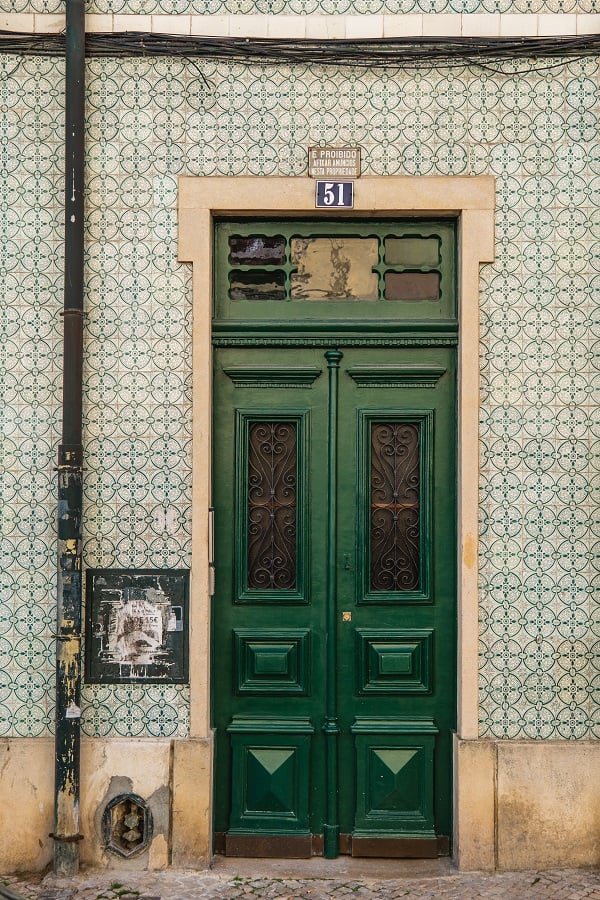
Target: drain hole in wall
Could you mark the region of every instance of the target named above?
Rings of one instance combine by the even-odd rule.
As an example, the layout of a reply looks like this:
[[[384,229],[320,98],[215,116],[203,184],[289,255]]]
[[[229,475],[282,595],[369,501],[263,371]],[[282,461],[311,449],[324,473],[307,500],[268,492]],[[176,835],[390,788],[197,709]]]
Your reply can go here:
[[[139,854],[149,846],[152,835],[152,814],[146,802],[139,796],[132,793],[118,795],[112,799],[105,808],[102,819],[102,832],[104,845],[106,849],[124,858],[130,858]]]

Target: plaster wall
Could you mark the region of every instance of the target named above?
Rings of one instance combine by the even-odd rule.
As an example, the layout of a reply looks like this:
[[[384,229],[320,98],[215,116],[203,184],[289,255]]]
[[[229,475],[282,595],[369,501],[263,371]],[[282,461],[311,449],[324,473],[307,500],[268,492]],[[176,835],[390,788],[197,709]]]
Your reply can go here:
[[[19,739],[1,739],[0,744],[0,835],[0,872],[17,872],[40,871],[52,860],[52,841],[48,836],[53,827],[54,793],[54,740],[49,738],[23,738]]]
[[[171,760],[171,742],[167,740],[139,740],[117,739],[112,741],[86,740],[82,741],[81,764],[82,779],[81,788],[81,833],[88,838],[81,842],[81,863],[97,867],[125,865],[129,868],[162,868],[168,865],[170,834]],[[124,793],[135,793],[148,803],[153,818],[153,836],[149,849],[138,856],[125,860],[103,849],[102,830],[102,815],[107,802]]]
[[[456,858],[462,870],[525,869],[529,868],[591,866],[600,864],[600,745],[594,742],[507,742],[455,740],[457,849]],[[157,869],[170,865],[203,869],[210,863],[211,741],[135,741],[124,739],[92,739],[82,742],[82,827],[81,858],[83,864],[120,869],[144,868]],[[43,870],[52,860],[52,843],[48,835],[52,829],[53,785],[53,740],[43,739],[7,739],[0,742],[0,833],[0,872]],[[100,822],[105,803],[124,790],[132,790],[148,801],[156,824],[150,850],[133,859],[123,860],[102,850]],[[27,810],[15,828],[15,811]]]
[[[80,857],[82,865],[115,869],[161,869],[170,864],[204,869],[210,861],[209,842],[211,814],[211,741],[187,741],[112,739],[83,739],[81,750],[81,832]],[[54,740],[46,738],[34,739],[4,739],[0,744],[0,872],[40,871],[52,862],[53,844],[49,835],[53,827],[54,781]],[[131,792],[146,800],[152,814],[153,834],[149,848],[138,856],[124,859],[104,849],[102,837],[102,815],[107,804],[118,795]]]
[[[459,868],[467,870],[507,870],[600,865],[600,745],[596,742],[518,742],[464,741],[455,741],[455,759],[457,774],[456,818]]]

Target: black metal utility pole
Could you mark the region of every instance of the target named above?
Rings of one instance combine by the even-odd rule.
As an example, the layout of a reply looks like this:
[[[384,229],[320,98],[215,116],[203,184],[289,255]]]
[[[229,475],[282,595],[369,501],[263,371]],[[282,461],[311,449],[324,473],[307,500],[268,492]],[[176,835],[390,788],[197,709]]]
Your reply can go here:
[[[82,370],[83,336],[84,187],[85,65],[85,0],[66,0],[65,183],[65,234],[62,440],[58,450],[58,566],[57,605],[55,780],[54,872],[61,875],[76,875],[79,865],[80,815],[80,700],[81,674],[82,540]]]

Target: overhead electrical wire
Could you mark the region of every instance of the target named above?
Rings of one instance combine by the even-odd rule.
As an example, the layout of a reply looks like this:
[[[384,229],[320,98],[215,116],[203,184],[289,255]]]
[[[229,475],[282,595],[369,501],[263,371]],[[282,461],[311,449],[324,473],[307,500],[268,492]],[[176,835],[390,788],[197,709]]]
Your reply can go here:
[[[86,35],[86,57],[178,57],[224,61],[301,64],[319,64],[325,66],[370,68],[425,67],[446,68],[476,66],[501,74],[512,75],[522,72],[545,71],[564,65],[566,59],[577,60],[597,55],[600,50],[600,35],[585,35],[569,37],[470,38],[436,37],[348,40],[275,39],[173,35],[143,32],[91,33]],[[65,34],[28,34],[0,31],[0,54],[65,56]],[[529,60],[527,67],[520,70],[514,68],[515,61]]]

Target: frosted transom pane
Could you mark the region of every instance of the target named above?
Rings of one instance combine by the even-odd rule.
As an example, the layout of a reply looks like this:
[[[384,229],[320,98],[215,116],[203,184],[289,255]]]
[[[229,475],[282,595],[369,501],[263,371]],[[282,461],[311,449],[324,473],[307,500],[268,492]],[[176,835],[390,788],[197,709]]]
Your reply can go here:
[[[413,237],[409,238],[385,238],[385,258],[386,264],[391,265],[422,267],[437,267],[440,261],[439,241],[437,237],[424,238],[420,237]]]
[[[291,238],[291,262],[297,269],[291,276],[291,300],[329,300],[333,301],[356,300],[376,301],[378,297],[378,274],[372,270],[378,263],[378,238],[336,237],[310,237],[306,238]]]

